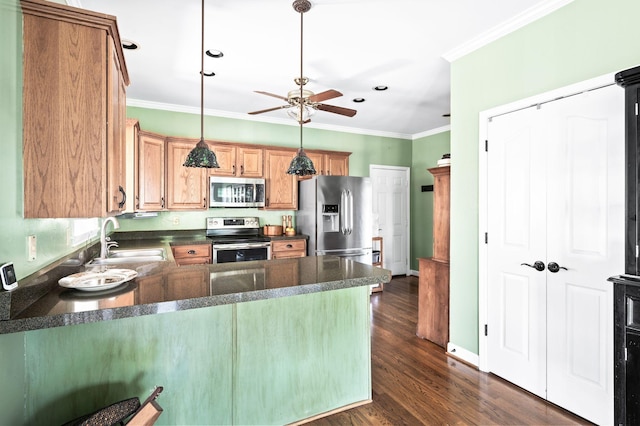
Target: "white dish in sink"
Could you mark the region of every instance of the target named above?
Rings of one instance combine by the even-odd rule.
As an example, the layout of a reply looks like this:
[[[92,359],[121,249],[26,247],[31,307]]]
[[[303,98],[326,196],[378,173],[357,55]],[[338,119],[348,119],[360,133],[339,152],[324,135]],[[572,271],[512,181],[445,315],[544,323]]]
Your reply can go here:
[[[121,284],[131,280],[137,276],[137,271],[129,269],[108,269],[101,271],[86,271],[70,275],[59,280],[59,285],[63,287],[84,291],[102,291],[117,287]]]

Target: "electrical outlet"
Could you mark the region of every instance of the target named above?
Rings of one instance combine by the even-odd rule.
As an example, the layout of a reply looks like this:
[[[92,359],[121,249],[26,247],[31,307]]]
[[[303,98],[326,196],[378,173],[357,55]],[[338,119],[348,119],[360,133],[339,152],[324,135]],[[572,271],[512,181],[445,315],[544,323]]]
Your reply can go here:
[[[27,237],[28,257],[28,261],[35,261],[36,259],[37,248],[36,243],[37,242],[36,235],[30,235]]]
[[[173,225],[179,225],[180,223],[180,218],[178,217],[174,217],[173,220]]]

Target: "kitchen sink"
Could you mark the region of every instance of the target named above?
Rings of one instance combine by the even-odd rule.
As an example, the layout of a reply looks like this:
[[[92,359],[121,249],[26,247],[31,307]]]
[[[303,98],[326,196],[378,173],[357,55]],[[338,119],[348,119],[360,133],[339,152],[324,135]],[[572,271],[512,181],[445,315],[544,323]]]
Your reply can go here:
[[[151,248],[149,249],[125,249],[111,250],[106,258],[122,258],[160,256],[165,259],[165,250],[162,248]]]
[[[98,265],[113,265],[129,263],[155,262],[166,261],[166,253],[164,248],[153,248],[149,249],[123,249],[110,251],[106,258],[96,258],[87,263],[87,266]]]

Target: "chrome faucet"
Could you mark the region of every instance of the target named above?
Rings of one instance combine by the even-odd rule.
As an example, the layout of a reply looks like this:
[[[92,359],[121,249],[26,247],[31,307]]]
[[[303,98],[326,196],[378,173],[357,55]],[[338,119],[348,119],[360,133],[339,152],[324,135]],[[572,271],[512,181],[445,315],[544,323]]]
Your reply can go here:
[[[114,229],[119,229],[119,223],[115,217],[107,217],[103,222],[101,228],[100,241],[101,247],[100,258],[106,258],[110,247],[114,245],[117,246],[117,242],[111,242],[109,237],[106,236],[106,230],[108,223],[112,222]]]

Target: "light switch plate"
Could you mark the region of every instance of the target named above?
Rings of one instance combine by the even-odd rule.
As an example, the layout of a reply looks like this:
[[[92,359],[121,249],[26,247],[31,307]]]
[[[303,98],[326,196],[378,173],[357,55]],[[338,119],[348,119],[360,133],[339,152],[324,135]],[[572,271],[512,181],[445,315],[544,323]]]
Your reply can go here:
[[[29,235],[28,238],[28,261],[32,261],[36,260],[37,246],[37,240],[35,235]]]

